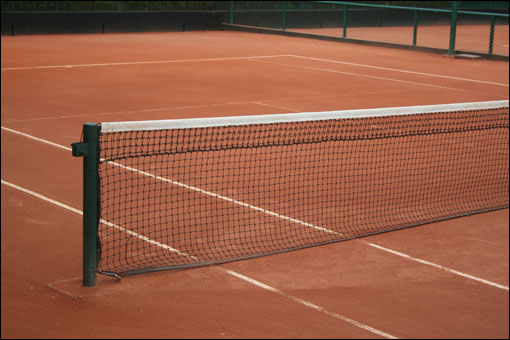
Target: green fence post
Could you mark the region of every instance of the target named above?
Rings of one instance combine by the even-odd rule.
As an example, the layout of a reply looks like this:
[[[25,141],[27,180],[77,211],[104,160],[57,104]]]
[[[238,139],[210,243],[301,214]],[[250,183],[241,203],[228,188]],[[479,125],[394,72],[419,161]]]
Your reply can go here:
[[[450,30],[450,37],[448,55],[454,55],[455,53],[455,48],[456,32],[458,13],[458,8],[459,2],[457,1],[452,1],[451,21]]]
[[[489,52],[488,52],[490,55],[493,54],[493,47],[494,37],[495,21],[495,17],[493,16],[491,16],[491,24],[490,33],[489,48]]]
[[[347,24],[347,20],[348,16],[347,15],[348,7],[345,3],[344,5],[343,10],[343,37],[346,38]]]
[[[99,213],[98,203],[99,187],[99,176],[98,172],[99,156],[98,149],[99,127],[96,123],[85,123],[83,127],[83,141],[79,143],[72,143],[72,154],[76,157],[84,157],[83,164],[83,285],[89,287],[94,287],[96,284],[98,260],[98,235]]]
[[[282,1],[282,30],[285,31],[286,29],[286,13],[287,1]]]
[[[234,1],[230,1],[230,24],[233,24],[234,22]]]
[[[417,40],[417,35],[418,17],[418,12],[416,9],[414,12],[413,29],[413,46],[416,46]]]

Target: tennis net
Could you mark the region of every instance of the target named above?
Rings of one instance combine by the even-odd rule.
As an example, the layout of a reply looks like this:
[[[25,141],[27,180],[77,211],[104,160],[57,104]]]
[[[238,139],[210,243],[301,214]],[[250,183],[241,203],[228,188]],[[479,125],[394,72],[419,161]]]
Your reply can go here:
[[[211,264],[249,258],[354,238],[469,214],[508,207],[509,188],[509,101],[489,102],[277,115],[113,123],[86,124],[83,131],[95,131],[80,143],[73,144],[73,155],[88,157],[92,165],[86,166],[84,207],[94,213],[84,215],[86,247],[93,245],[84,262],[84,272],[121,276],[146,272]]]

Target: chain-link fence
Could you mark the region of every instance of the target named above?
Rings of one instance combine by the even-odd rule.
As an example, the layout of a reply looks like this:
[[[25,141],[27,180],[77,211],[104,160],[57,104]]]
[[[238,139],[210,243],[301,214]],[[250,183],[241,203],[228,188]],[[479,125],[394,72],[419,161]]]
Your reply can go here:
[[[329,36],[361,41],[366,41],[414,47],[422,47],[440,50],[446,50],[451,54],[458,52],[471,52],[480,54],[509,56],[508,41],[509,25],[508,2],[488,2],[489,8],[483,8],[479,2],[440,1],[422,2],[401,2],[405,3],[413,3],[414,7],[376,4],[368,2],[302,1],[268,1],[274,9],[261,8],[257,1],[231,1],[230,14],[230,24],[252,26],[322,36]],[[436,8],[415,7],[417,5],[436,5]],[[466,11],[466,6],[477,7]],[[490,10],[493,12],[482,12],[482,10]]]

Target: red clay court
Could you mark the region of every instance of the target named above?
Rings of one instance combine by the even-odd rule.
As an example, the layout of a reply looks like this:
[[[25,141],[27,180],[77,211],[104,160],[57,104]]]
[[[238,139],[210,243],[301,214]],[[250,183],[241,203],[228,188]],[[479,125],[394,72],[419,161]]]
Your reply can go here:
[[[84,35],[1,36],[2,78],[2,338],[509,338],[509,231],[508,208],[320,246],[234,262],[124,277],[121,281],[99,274],[96,288],[82,287],[82,161],[71,156],[71,143],[79,141],[84,122],[112,122],[190,118],[203,118],[331,111],[509,100],[509,62],[480,59],[457,59],[437,54],[309,39],[228,31]]]

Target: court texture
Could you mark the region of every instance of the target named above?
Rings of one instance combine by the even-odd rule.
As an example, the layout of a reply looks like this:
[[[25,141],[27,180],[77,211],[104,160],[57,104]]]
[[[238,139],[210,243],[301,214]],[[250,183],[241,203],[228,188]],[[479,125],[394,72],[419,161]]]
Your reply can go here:
[[[354,194],[364,190],[349,185],[353,196],[343,193],[337,200],[348,202],[346,212],[335,215],[335,205],[313,198],[322,196],[300,195],[278,204],[294,190],[283,184],[289,177],[309,191],[329,190],[335,198],[341,194],[326,179],[339,164],[359,162],[316,160],[315,153],[334,143],[311,141],[316,127],[304,128],[304,150],[285,143],[272,147],[275,137],[269,137],[261,155],[249,143],[263,132],[246,132],[249,145],[218,151],[224,158],[238,152],[258,155],[255,162],[244,164],[245,156],[236,159],[247,168],[237,171],[233,162],[217,173],[205,157],[171,159],[132,170],[116,159],[117,178],[129,177],[132,184],[152,170],[144,190],[159,190],[156,176],[168,178],[160,166],[190,167],[184,176],[179,172],[163,185],[182,195],[173,204],[149,195],[150,204],[178,209],[183,201],[182,214],[200,218],[203,208],[236,214],[235,221],[205,214],[200,225],[185,239],[174,235],[172,244],[159,232],[129,229],[130,216],[117,217],[115,209],[98,224],[110,233],[101,235],[101,266],[119,275],[98,275],[95,287],[83,287],[83,160],[72,156],[72,143],[80,142],[84,123],[121,122],[183,119],[206,122],[237,117],[293,116],[336,111],[348,112],[486,102],[506,102],[506,128],[481,128],[480,135],[470,130],[475,142],[454,147],[461,155],[473,148],[479,152],[469,163],[484,167],[486,155],[498,154],[504,163],[502,183],[508,185],[508,150],[495,141],[508,131],[509,61],[452,57],[444,54],[291,36],[224,30],[205,31],[1,36],[1,45],[1,338],[491,338],[509,338],[509,239],[508,186],[505,203],[494,210],[427,219],[430,223],[401,222],[420,225],[382,233],[360,232],[368,235],[335,242],[345,230],[338,231],[362,197],[367,207],[380,206],[352,217],[360,227],[371,228],[405,204],[429,193],[418,170],[405,179],[413,195],[396,200],[394,186],[373,179],[368,189],[387,190],[375,200]],[[345,170],[345,182],[373,176],[372,169],[388,166],[398,156],[370,151],[364,152],[371,165],[361,170]],[[450,191],[433,195],[442,202],[437,210],[449,210],[469,184],[462,181],[452,186],[440,180],[438,186]],[[272,155],[286,149],[286,158],[326,169],[306,176],[271,161]],[[174,269],[122,276],[123,271],[144,266],[149,256],[157,258],[154,267],[165,267],[169,252],[177,265]],[[432,157],[449,145],[434,151],[423,145],[413,154],[412,146],[405,146],[414,158]],[[388,133],[398,129],[389,123],[369,121],[372,133]],[[355,160],[362,142],[376,148],[365,135],[351,143]],[[122,209],[143,210],[145,202],[121,202]],[[304,242],[292,233],[303,229],[318,239]],[[489,167],[473,176],[476,181],[493,176],[496,170]],[[188,174],[198,174],[198,161],[205,161],[203,182]],[[192,154],[203,154],[185,138],[174,147],[190,146]],[[207,241],[222,226],[228,230],[228,236]],[[108,251],[109,239],[122,236],[119,247]],[[278,135],[292,140],[300,125]],[[445,156],[429,168],[434,172],[450,160]],[[127,258],[109,267],[105,261],[116,255]],[[274,227],[286,234],[277,240],[267,231]],[[129,187],[111,199],[116,202],[129,194]],[[303,208],[289,215],[290,207],[298,200]],[[254,242],[258,248],[244,252],[244,242]],[[233,234],[243,238],[239,243],[225,243]],[[245,218],[253,224],[247,230],[238,227]],[[481,192],[479,200],[491,200],[492,192]],[[457,175],[471,176],[468,170],[448,176],[454,182]],[[213,182],[226,178],[224,187],[216,189]],[[317,211],[326,211],[325,216],[311,217]],[[490,141],[485,146],[476,146],[478,140]],[[266,179],[275,171],[283,177]],[[488,186],[501,188],[501,180]],[[432,145],[429,136],[419,138]],[[252,170],[267,165],[265,172]],[[248,186],[253,194],[242,191]]]

